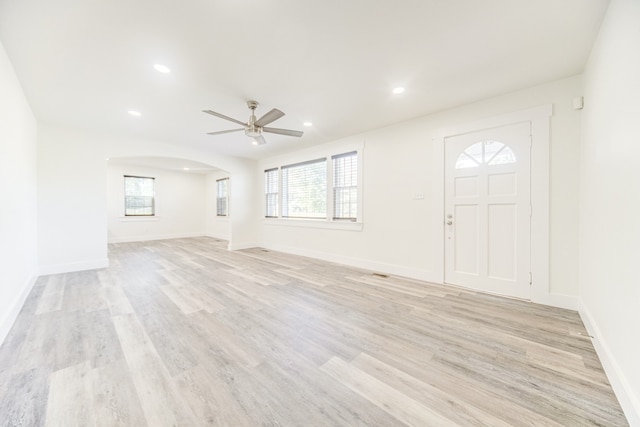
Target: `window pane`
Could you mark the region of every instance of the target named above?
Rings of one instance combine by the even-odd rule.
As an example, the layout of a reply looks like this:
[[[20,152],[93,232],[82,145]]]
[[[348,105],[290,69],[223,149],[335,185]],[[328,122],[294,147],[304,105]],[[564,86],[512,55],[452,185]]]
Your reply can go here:
[[[265,217],[278,217],[278,200],[279,196],[278,173],[278,169],[273,169],[265,171],[265,198],[266,204]]]
[[[154,178],[144,177],[124,176],[125,188],[125,216],[152,216],[155,214],[154,209]]]
[[[333,219],[348,219],[354,221],[357,219],[357,152],[352,152],[332,157],[333,167],[333,204],[334,206]]]
[[[228,216],[228,185],[229,179],[227,178],[217,180],[217,191],[216,208],[217,216]]]
[[[282,167],[282,216],[293,218],[326,218],[327,179],[326,162],[324,159]]]

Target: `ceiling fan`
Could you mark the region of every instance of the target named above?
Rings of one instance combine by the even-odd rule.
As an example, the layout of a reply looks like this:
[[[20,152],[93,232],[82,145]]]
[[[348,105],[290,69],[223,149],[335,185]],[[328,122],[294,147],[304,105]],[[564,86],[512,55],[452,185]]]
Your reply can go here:
[[[253,139],[253,145],[261,145],[266,143],[265,139],[262,135],[263,132],[299,137],[303,136],[303,132],[294,130],[267,127],[265,126],[284,116],[286,114],[275,108],[266,113],[260,118],[256,120],[255,111],[258,106],[258,102],[253,100],[248,100],[247,105],[251,112],[248,122],[245,123],[241,121],[210,110],[203,110],[203,112],[238,124],[244,126],[242,128],[213,132],[209,132],[208,135],[216,135],[245,130],[245,135]]]

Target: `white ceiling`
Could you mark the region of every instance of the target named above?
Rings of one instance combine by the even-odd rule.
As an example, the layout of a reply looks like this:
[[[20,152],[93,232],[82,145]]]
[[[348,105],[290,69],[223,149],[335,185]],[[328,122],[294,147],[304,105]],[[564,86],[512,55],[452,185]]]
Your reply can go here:
[[[107,159],[109,165],[114,166],[137,166],[147,168],[161,169],[184,173],[197,174],[207,174],[213,172],[220,171],[217,168],[207,164],[195,161],[184,159],[149,156],[141,156],[139,157],[127,157],[111,158]]]
[[[52,0],[0,0],[0,38],[17,72],[36,117],[42,121],[70,125],[103,132],[156,139],[193,146],[228,155],[259,158],[336,139],[581,72],[606,9],[609,0],[397,0],[391,1],[341,0],[306,1],[294,0]],[[247,99],[259,100],[258,117],[272,108],[279,108],[287,115],[270,126],[306,131],[302,138],[267,134],[268,145],[253,147],[243,132],[211,137],[204,133],[238,127],[234,124],[200,112],[207,108],[244,121],[248,118]],[[157,62],[171,67],[171,74],[160,74],[151,67]],[[390,94],[395,86],[407,87],[403,95]],[[141,118],[127,115],[129,108],[142,112]],[[315,126],[304,128],[303,121],[311,121]]]

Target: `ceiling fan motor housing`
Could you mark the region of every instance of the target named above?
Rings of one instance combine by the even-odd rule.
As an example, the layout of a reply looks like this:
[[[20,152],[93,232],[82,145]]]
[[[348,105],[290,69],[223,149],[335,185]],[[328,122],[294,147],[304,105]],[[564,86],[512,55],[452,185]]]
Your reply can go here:
[[[254,125],[250,125],[252,126],[247,126],[245,129],[245,134],[250,137],[256,137],[260,135],[261,135],[261,128]]]

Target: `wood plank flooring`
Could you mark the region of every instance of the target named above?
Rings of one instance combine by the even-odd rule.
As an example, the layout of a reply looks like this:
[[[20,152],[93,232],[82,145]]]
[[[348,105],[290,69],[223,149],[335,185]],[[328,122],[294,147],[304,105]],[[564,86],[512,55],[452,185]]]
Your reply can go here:
[[[396,277],[378,277],[371,272],[260,249],[228,252],[225,242],[208,237],[110,245],[110,267],[106,269],[40,277],[0,352],[0,426],[437,426],[628,426],[578,315],[574,312]]]

